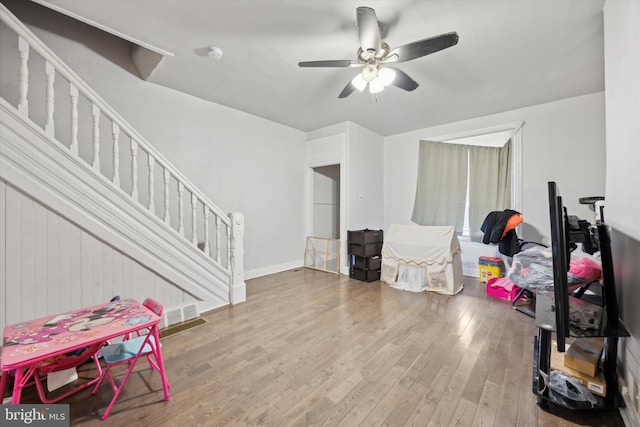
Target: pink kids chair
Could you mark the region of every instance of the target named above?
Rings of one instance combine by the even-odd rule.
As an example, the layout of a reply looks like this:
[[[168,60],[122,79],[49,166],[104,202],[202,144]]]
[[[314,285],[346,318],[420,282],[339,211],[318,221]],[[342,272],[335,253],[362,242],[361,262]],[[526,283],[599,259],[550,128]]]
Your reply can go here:
[[[160,374],[164,384],[167,380],[163,365],[161,362],[160,344],[150,329],[137,332],[136,337],[126,336],[123,341],[104,346],[101,351],[106,365],[92,393],[95,394],[106,376],[115,394],[101,419],[107,418],[131,373],[138,359],[142,357],[146,357],[151,368],[157,370]],[[115,382],[110,372],[111,367],[126,363],[130,366],[121,381],[119,387]],[[159,316],[163,314],[163,305],[157,301],[151,298],[147,298],[142,304]],[[168,393],[165,393],[165,400],[169,399]]]

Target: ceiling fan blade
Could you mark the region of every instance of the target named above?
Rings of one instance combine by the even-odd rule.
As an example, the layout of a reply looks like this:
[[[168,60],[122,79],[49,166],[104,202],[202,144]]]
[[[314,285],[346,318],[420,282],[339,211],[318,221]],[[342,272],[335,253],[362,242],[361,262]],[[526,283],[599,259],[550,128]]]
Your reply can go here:
[[[425,56],[447,48],[456,45],[458,42],[458,36],[456,32],[451,32],[410,43],[399,47],[392,50],[387,56],[392,62],[404,62]],[[397,59],[391,59],[396,55]]]
[[[361,65],[357,62],[352,60],[322,60],[320,61],[315,61],[299,62],[298,65],[300,67],[353,67]]]
[[[350,80],[348,84],[347,84],[339,95],[338,98],[345,98],[347,97],[356,90],[356,87]]]
[[[356,9],[357,21],[357,28],[360,44],[363,51],[374,50],[377,52],[381,47],[381,41],[379,27],[376,15],[374,9],[367,7],[359,7]]]
[[[398,68],[392,67],[387,67],[395,71],[396,75],[391,84],[400,88],[406,91],[413,91],[420,85],[404,72]]]

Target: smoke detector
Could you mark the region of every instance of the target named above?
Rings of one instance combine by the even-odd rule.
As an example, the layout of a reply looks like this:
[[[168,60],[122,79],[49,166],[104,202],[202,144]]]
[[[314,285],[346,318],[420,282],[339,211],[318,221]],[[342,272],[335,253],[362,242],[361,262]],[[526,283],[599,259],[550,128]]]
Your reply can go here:
[[[207,53],[209,57],[215,60],[219,60],[222,58],[223,54],[223,50],[218,47],[212,46],[208,48],[208,52]]]

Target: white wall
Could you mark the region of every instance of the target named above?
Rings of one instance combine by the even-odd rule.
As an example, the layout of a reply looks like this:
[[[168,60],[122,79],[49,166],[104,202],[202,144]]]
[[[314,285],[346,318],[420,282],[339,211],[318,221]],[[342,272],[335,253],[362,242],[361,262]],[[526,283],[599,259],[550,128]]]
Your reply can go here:
[[[579,197],[604,194],[605,160],[604,93],[592,94],[524,108],[502,113],[386,137],[384,141],[384,217],[385,229],[390,223],[410,224],[415,194],[417,174],[417,159],[419,140],[452,135],[524,120],[523,133],[523,187],[522,212],[525,222],[522,233],[526,239],[537,239],[541,236],[549,237],[549,222],[547,188],[547,181],[553,180],[558,182],[567,207],[571,213],[584,218],[591,218],[592,213],[577,202]]]
[[[162,104],[167,94],[148,101],[152,104],[164,105],[164,109],[153,113],[169,126],[156,126],[150,118],[146,124],[142,123],[137,128],[193,182],[225,211],[239,211],[245,214],[245,270],[248,278],[271,272],[301,264],[304,251],[303,209],[305,150],[305,134],[281,125],[181,94],[172,91],[170,98],[182,101]]]
[[[385,202],[383,192],[383,160],[382,156],[383,138],[379,135],[350,121],[348,129],[348,163],[349,167],[348,176],[349,199],[347,200],[348,210],[348,230],[371,229],[383,229],[383,207]]]
[[[638,170],[640,155],[640,3],[632,1],[624,1],[618,2],[608,1],[605,8],[606,100],[607,147],[606,202],[607,222],[640,241],[640,227],[638,220],[640,216],[640,174]]]
[[[346,155],[345,163],[347,167],[346,176],[341,176],[341,179],[346,180],[346,224],[347,230],[370,229],[380,229],[383,225],[383,208],[384,204],[383,189],[383,161],[382,157],[383,137],[367,129],[352,122],[345,122],[319,129],[308,133],[308,140],[315,140],[323,138],[328,138],[345,133]]]
[[[632,336],[624,341],[624,349],[619,353],[623,375],[631,396],[636,398],[627,399],[627,408],[622,411],[628,425],[640,425],[640,312],[637,305],[640,300],[640,179],[639,161],[640,153],[640,48],[640,1],[612,1],[608,0],[604,7],[606,114],[607,139],[606,150],[607,157],[605,215],[606,222],[612,226],[612,248],[614,263],[614,270],[622,320]]]
[[[22,21],[127,120],[215,203],[227,212],[238,211],[245,214],[245,257],[244,264],[247,278],[266,273],[301,265],[304,251],[303,215],[305,133],[288,127],[143,81],[133,75],[133,67],[128,58],[128,44],[82,24],[47,18],[17,14]]]
[[[343,122],[337,124],[325,127],[311,131],[307,133],[307,140],[314,140],[322,138],[330,137],[344,133],[345,134],[347,133],[351,122]]]

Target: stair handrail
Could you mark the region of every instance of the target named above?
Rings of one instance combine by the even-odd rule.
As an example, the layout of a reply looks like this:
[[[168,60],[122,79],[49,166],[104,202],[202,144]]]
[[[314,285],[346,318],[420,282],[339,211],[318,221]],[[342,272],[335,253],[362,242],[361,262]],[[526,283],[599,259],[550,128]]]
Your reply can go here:
[[[194,216],[196,211],[195,207],[198,201],[214,216],[216,228],[216,253],[215,257],[209,251],[209,243],[208,214],[204,216],[205,227],[203,252],[224,271],[230,276],[230,282],[242,280],[243,272],[234,271],[234,265],[242,269],[242,262],[237,258],[242,256],[243,216],[237,213],[226,214],[187,178],[161,153],[151,145],[148,141],[61,59],[52,51],[4,5],[0,3],[0,20],[18,35],[20,58],[20,72],[18,114],[29,121],[27,94],[28,90],[28,60],[29,50],[32,49],[45,60],[47,74],[51,67],[69,82],[71,92],[74,87],[94,106],[94,132],[97,127],[95,120],[95,108],[99,110],[97,115],[104,114],[118,128],[118,132],[123,131],[131,140],[132,145],[140,146],[150,157],[150,163],[157,163],[174,177],[178,184],[180,210],[183,205],[182,192],[185,188],[191,195]],[[186,240],[182,222],[177,231],[170,225],[168,217],[167,186],[167,178],[165,174],[165,220],[160,219],[171,230]],[[53,127],[49,127],[49,119],[53,117],[53,99],[49,99],[49,94],[47,90],[46,104],[48,119],[44,131],[55,142]],[[128,194],[115,179],[119,172],[115,167],[113,180],[101,174],[98,167],[97,174],[105,178],[139,204],[140,208],[144,208],[137,198],[137,194]],[[220,254],[220,225],[226,229],[226,262],[222,264]],[[200,242],[196,241],[196,219],[193,215],[192,244],[197,247]],[[149,209],[153,214],[154,208],[153,189],[150,183],[149,188],[150,194]],[[53,96],[53,80],[46,76]],[[71,146],[70,155],[77,155],[77,146],[75,154]],[[137,177],[132,177],[132,181],[137,181]],[[182,211],[178,212],[182,221]],[[72,128],[74,118],[72,109]],[[136,191],[134,182],[132,192]],[[234,253],[239,247],[240,253]],[[150,176],[153,170],[150,166]],[[154,181],[151,175],[150,182]],[[239,226],[241,230],[237,233]]]

